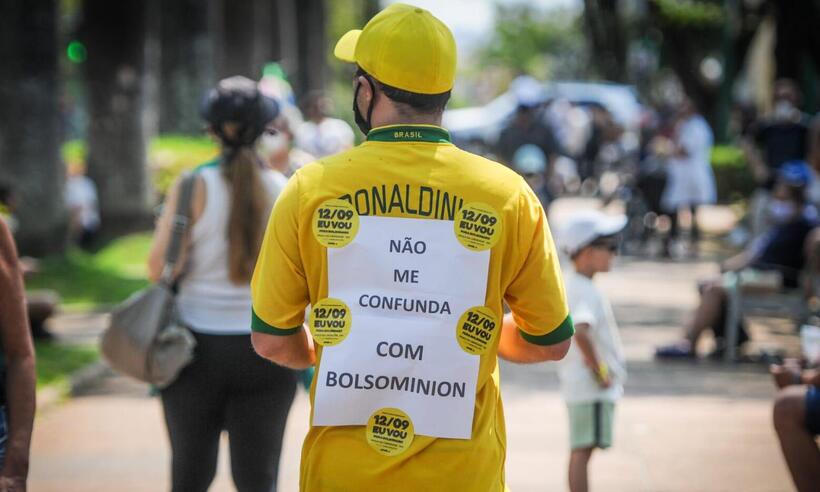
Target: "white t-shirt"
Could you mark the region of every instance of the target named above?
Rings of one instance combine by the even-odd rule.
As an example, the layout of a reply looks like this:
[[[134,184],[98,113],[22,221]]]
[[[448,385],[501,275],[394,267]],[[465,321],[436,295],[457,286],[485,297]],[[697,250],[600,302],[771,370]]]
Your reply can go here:
[[[675,137],[676,143],[685,149],[687,156],[670,159],[668,167],[668,180],[662,196],[662,204],[664,209],[669,212],[675,212],[679,207],[714,203],[716,199],[716,184],[710,162],[713,143],[713,134],[707,122],[703,117],[696,115],[678,124]]]
[[[94,230],[99,226],[100,220],[98,208],[98,199],[96,186],[92,180],[86,176],[82,175],[78,175],[69,177],[66,182],[65,197],[67,207],[71,210],[78,210],[79,215],[79,219],[83,228],[87,230]]]
[[[295,145],[318,159],[330,155],[346,150],[352,147],[354,143],[354,134],[352,128],[343,120],[331,118],[325,118],[318,124],[311,121],[306,121],[299,126],[295,134]]]
[[[601,389],[590,369],[586,365],[580,350],[574,342],[564,359],[559,362],[559,375],[563,397],[569,403],[577,403],[599,401],[615,401],[623,395],[623,385],[626,379],[625,357],[616,322],[609,302],[590,279],[578,273],[571,266],[565,277],[565,286],[571,316],[575,325],[586,324],[590,325],[589,336],[599,360],[607,364],[612,384],[608,389]]]

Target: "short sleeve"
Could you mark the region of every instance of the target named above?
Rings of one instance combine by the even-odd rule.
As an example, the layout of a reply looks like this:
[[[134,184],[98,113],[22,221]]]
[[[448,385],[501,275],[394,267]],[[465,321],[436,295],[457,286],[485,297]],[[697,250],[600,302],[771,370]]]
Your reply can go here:
[[[521,267],[506,290],[505,299],[523,336],[528,342],[539,345],[552,345],[568,339],[574,334],[574,330],[567,303],[558,257],[543,208],[534,193],[522,180],[522,189],[519,200],[517,241],[520,246],[519,253],[523,260],[518,262]]]
[[[597,325],[594,308],[591,302],[593,298],[589,297],[585,297],[582,299],[570,300],[569,307],[570,311],[572,314],[572,321],[575,326],[586,324],[593,328]]]
[[[298,245],[298,219],[299,215],[298,174],[288,182],[275,204],[264,237],[251,283],[253,312],[251,330],[276,335],[288,335],[298,333],[304,320],[304,310],[309,302],[308,287]]]

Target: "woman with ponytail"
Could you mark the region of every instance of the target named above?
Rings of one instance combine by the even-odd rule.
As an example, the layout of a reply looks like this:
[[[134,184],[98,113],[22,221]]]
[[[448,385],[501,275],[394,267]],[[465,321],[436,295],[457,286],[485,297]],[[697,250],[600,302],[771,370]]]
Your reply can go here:
[[[206,491],[215,476],[220,433],[225,430],[229,436],[230,460],[234,482],[239,492],[269,492],[275,490],[283,432],[296,387],[296,373],[267,362],[254,354],[250,339],[251,302],[249,285],[269,213],[286,180],[283,175],[266,167],[254,150],[258,138],[279,113],[276,102],[260,94],[253,80],[238,76],[220,81],[206,96],[201,111],[210,132],[220,143],[221,158],[197,168],[189,215],[190,220],[178,264],[178,315],[181,322],[191,330],[197,342],[193,361],[171,385],[160,392],[172,450],[172,491]],[[149,276],[155,281],[161,276],[165,254],[170,238],[180,187],[178,181],[170,193],[158,222],[149,259]]]

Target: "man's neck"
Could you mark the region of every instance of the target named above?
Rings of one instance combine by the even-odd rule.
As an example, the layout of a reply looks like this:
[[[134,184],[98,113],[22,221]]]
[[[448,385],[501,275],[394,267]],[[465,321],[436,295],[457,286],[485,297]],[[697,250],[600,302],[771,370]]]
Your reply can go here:
[[[385,118],[377,119],[374,115],[372,123],[372,128],[395,125],[428,125],[441,126],[441,115],[439,114],[433,117],[427,115],[407,116],[403,116],[397,115],[393,118]]]
[[[374,109],[371,119],[371,126],[374,128],[393,125],[428,125],[441,126],[442,112],[430,113],[409,113],[404,111],[400,111],[390,104],[380,103]]]

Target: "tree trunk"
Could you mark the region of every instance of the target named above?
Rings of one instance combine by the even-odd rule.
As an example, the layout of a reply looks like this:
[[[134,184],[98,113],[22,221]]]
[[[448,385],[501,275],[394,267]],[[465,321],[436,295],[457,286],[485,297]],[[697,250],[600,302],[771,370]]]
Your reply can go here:
[[[83,23],[81,34],[86,43],[88,54],[85,70],[89,107],[88,147],[87,158],[89,175],[98,185],[103,230],[106,236],[144,228],[151,225],[150,216],[151,197],[146,163],[147,135],[144,128],[145,106],[145,82],[147,6],[142,0],[85,0],[83,7]]]
[[[214,68],[214,46],[210,37],[209,12],[212,2],[203,2],[196,0],[163,1],[161,5],[160,82],[160,132],[196,135],[201,133],[202,123],[199,113],[199,104],[204,94],[215,82],[216,76]]]
[[[277,16],[278,7],[267,0],[250,0],[238,2],[231,2],[227,0],[216,0],[212,3],[217,9],[213,18],[217,41],[216,60],[218,78],[241,75],[255,80],[261,78],[263,65],[272,59],[277,53],[279,26],[271,28],[271,20]]]
[[[323,0],[303,0],[297,3],[298,49],[300,62],[297,95],[302,95],[312,90],[321,90],[325,88],[326,80],[327,54],[327,46],[325,6]]]
[[[297,90],[301,67],[298,48],[298,32],[296,7],[295,0],[279,0],[276,4],[276,11],[278,30],[278,39],[279,49],[277,58],[285,72],[289,75],[289,79],[295,90]]]
[[[626,42],[624,34],[624,27],[619,14],[618,0],[584,0],[584,20],[591,46],[591,55],[602,75],[607,81],[625,82],[626,78]]]
[[[60,134],[59,121],[56,24],[57,14],[55,0],[31,0],[24,2],[13,0],[0,0],[0,58],[3,62],[0,71],[0,178],[14,189],[17,200],[15,215],[19,223],[16,238],[22,253],[36,256],[63,251],[66,241],[66,214],[63,197],[65,171],[59,155]]]

